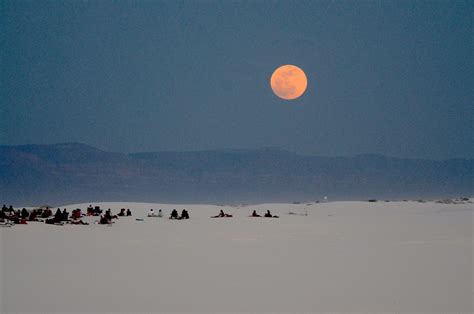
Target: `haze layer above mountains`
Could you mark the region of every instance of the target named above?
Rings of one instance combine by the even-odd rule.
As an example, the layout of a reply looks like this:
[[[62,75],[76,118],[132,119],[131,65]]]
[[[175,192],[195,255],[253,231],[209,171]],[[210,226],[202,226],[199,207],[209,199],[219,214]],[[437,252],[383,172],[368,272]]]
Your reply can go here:
[[[160,152],[127,154],[107,152],[83,144],[66,143],[49,145],[0,146],[0,190],[1,202],[20,206],[49,204],[56,205],[72,203],[103,201],[127,201],[183,203],[238,203],[316,201],[326,196],[331,200],[434,198],[472,196],[473,169],[474,159],[453,159],[442,161],[394,158],[377,155],[362,155],[351,157],[326,157],[304,156],[277,149],[201,151],[191,152]]]

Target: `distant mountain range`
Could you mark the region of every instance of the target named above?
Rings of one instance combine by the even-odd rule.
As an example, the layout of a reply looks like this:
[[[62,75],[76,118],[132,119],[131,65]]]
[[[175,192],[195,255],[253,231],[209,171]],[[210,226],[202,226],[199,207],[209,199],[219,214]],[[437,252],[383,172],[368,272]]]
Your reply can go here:
[[[205,203],[237,203],[315,201],[327,196],[331,200],[430,198],[473,196],[473,169],[474,159],[453,159],[442,161],[394,158],[377,155],[362,155],[351,157],[326,157],[304,156],[277,149],[200,151],[194,152],[158,152],[127,154],[107,152],[83,144],[67,143],[51,145],[0,146],[0,202],[17,206],[52,204],[58,205],[77,202],[118,201]]]

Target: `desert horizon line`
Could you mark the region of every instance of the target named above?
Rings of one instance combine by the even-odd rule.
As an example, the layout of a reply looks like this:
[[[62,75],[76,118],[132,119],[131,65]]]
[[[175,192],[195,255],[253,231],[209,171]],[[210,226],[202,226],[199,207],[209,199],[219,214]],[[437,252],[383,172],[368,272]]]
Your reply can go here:
[[[154,150],[123,152],[112,150],[108,150],[88,143],[76,141],[71,141],[69,142],[63,142],[49,143],[45,144],[41,143],[11,144],[0,144],[0,147],[51,147],[65,145],[63,146],[70,145],[84,146],[98,150],[103,152],[120,154],[125,155],[153,154],[156,153],[195,153],[218,152],[239,153],[265,151],[272,151],[292,154],[292,155],[304,157],[329,158],[346,158],[369,157],[380,157],[393,159],[414,160],[446,161],[455,160],[474,160],[474,157],[463,157],[441,158],[408,157],[372,152],[368,152],[355,154],[339,155],[327,155],[302,153],[276,146],[264,146],[253,148],[236,148],[228,147],[209,149],[188,149],[178,150],[174,149]]]

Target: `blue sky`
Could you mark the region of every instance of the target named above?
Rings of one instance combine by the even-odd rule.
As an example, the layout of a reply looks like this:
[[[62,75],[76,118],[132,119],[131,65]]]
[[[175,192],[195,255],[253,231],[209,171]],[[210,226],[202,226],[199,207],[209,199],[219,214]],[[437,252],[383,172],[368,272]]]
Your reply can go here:
[[[454,1],[194,1],[51,1],[2,1],[0,11],[1,78],[0,93],[0,144],[10,145],[32,143],[82,142],[102,149],[121,152],[276,147],[304,154],[332,156],[377,153],[393,156],[436,159],[474,157],[472,96],[473,76],[472,41],[472,2]],[[304,70],[308,78],[308,89],[302,97],[293,101],[281,100],[272,93],[269,82],[272,71],[282,64],[295,64]]]

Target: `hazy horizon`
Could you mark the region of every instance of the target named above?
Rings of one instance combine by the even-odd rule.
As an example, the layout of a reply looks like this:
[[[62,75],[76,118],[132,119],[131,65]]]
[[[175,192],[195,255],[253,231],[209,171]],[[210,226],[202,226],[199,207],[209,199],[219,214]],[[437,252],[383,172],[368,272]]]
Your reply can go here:
[[[315,157],[339,158],[363,156],[381,156],[389,158],[404,159],[414,159],[440,161],[447,160],[463,159],[467,160],[474,159],[474,157],[454,157],[437,159],[435,158],[419,158],[400,156],[389,155],[380,153],[371,153],[373,152],[360,153],[349,155],[330,155],[305,153],[301,153],[279,147],[273,146],[249,148],[241,147],[243,148],[238,148],[226,147],[213,149],[167,150],[134,151],[124,152],[109,150],[81,142],[60,142],[58,143],[52,143],[40,144],[36,143],[14,144],[0,144],[0,146],[8,146],[12,147],[19,146],[44,146],[67,145],[85,145],[105,152],[114,153],[118,153],[128,155],[147,153],[184,153],[207,152],[230,152],[263,151],[265,150],[286,152],[300,156]]]

